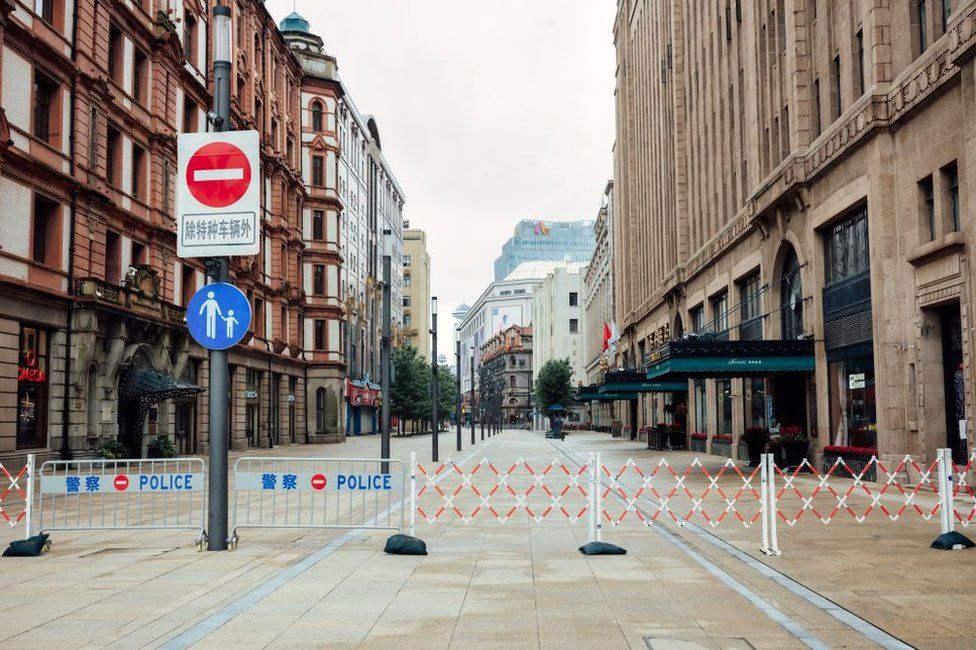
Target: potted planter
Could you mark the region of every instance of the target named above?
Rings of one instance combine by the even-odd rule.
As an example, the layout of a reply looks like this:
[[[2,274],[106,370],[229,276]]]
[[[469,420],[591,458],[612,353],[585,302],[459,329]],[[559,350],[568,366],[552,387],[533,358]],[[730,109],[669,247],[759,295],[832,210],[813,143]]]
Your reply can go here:
[[[754,467],[759,465],[761,455],[764,453],[769,437],[769,431],[760,427],[749,427],[745,431],[742,437],[742,441],[745,445],[747,449],[747,455],[749,466]]]
[[[777,434],[770,439],[770,447],[777,463],[782,468],[800,466],[807,457],[809,445],[807,438],[801,427],[795,426],[783,426]]]
[[[690,437],[690,451],[702,453],[707,453],[707,434],[703,433],[692,433]]]
[[[822,464],[822,472],[825,474],[832,471],[832,475],[842,477],[849,477],[861,475],[862,480],[876,481],[877,464],[871,460],[877,456],[877,449],[872,447],[861,447],[829,445],[824,448]],[[843,464],[835,467],[839,459],[843,459]]]
[[[667,449],[687,449],[687,438],[684,424],[673,423],[668,426],[667,437]]]
[[[729,434],[715,434],[712,439],[712,454],[729,458],[732,456],[732,448],[733,436]]]

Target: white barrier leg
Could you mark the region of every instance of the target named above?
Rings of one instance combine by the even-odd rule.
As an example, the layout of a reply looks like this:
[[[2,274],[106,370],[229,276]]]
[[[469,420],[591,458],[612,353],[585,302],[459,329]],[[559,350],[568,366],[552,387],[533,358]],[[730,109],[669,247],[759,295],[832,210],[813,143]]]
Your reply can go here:
[[[778,539],[777,518],[778,508],[776,490],[775,484],[776,472],[775,458],[774,454],[767,454],[768,496],[767,498],[769,523],[770,546],[771,554],[778,556],[782,554],[778,546]]]
[[[32,517],[34,494],[35,454],[28,454],[27,458],[26,485],[25,522],[25,530],[24,539],[28,539],[32,533]]]
[[[588,462],[588,504],[587,541],[592,542],[596,541],[596,505],[597,475],[595,469],[595,455],[590,452]]]
[[[771,555],[772,552],[769,541],[769,530],[770,526],[769,521],[770,508],[769,495],[769,484],[767,454],[761,454],[760,459],[760,478],[761,482],[760,493],[761,525],[761,541],[760,550],[767,555]]]
[[[595,533],[597,542],[602,542],[602,495],[601,472],[601,455],[596,452],[594,470],[595,482],[595,496],[594,494],[596,508],[594,513],[595,519]]]
[[[409,517],[410,525],[410,535],[415,538],[416,514],[416,499],[417,495],[416,484],[416,452],[411,452],[410,465],[410,494],[409,503],[410,513]]]
[[[953,473],[950,449],[937,449],[937,456],[938,479],[939,489],[941,534],[946,534],[954,531],[954,498]]]

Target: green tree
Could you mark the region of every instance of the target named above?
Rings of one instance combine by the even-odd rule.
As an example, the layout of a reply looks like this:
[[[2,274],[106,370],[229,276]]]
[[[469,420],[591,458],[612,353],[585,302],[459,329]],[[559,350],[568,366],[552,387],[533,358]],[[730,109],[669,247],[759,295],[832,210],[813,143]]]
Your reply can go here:
[[[448,420],[455,411],[456,403],[456,386],[454,377],[447,368],[438,368],[439,389],[438,412],[440,421]]]
[[[404,422],[423,419],[430,416],[430,369],[412,345],[393,349],[392,363],[394,370],[394,376],[391,385],[391,414]]]
[[[572,370],[567,359],[549,360],[539,371],[536,378],[534,388],[534,398],[537,404],[543,411],[547,411],[552,406],[558,404],[568,408],[569,402],[574,399],[574,390],[572,384]]]

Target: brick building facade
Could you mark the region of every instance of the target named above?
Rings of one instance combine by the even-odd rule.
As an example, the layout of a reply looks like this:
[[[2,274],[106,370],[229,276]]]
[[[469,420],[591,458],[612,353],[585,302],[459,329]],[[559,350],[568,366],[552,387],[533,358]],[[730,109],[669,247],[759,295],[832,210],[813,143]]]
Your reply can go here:
[[[932,459],[936,448],[948,446],[961,458],[967,447],[965,424],[974,408],[971,324],[974,168],[969,161],[976,108],[971,88],[976,50],[976,3],[966,0],[884,3],[836,3],[823,0],[711,0],[706,3],[620,0],[615,26],[617,57],[617,138],[615,152],[615,304],[622,335],[618,365],[641,368],[649,378],[682,378],[688,386],[689,427],[701,432],[739,437],[747,427],[798,426],[807,434],[814,459],[830,444],[876,448],[885,459],[909,453]],[[634,429],[662,421],[665,399],[648,392],[623,413]],[[719,357],[756,368],[771,367],[775,355],[777,371],[719,369]],[[676,373],[683,355],[693,355],[702,371]],[[709,358],[708,349],[731,351]]]
[[[0,9],[0,459],[21,456],[29,449],[50,457],[63,448],[78,456],[92,453],[100,444],[117,438],[139,454],[154,434],[171,435],[182,453],[204,453],[207,446],[207,399],[188,394],[158,402],[132,390],[152,377],[159,396],[175,385],[208,385],[207,353],[187,336],[184,305],[205,280],[204,261],[176,258],[174,208],[177,134],[207,130],[207,111],[211,105],[211,43],[207,5],[185,0],[149,0],[122,5],[89,1],[44,0],[33,4],[4,0]],[[245,341],[231,350],[231,448],[305,442],[343,433],[340,417],[330,431],[317,425],[314,399],[306,400],[306,373],[331,367],[336,410],[341,399],[342,343],[329,338],[342,320],[340,287],[337,279],[316,292],[315,266],[328,264],[327,278],[337,278],[341,260],[336,233],[343,207],[337,193],[335,114],[340,91],[326,73],[309,74],[261,2],[232,2],[234,55],[231,82],[233,128],[258,130],[261,140],[262,252],[253,258],[232,258],[231,275],[252,303],[253,321]],[[311,150],[324,151],[332,170],[320,183],[313,172]],[[315,228],[317,211],[326,213],[320,238]],[[316,134],[316,105],[325,123]],[[320,93],[323,103],[310,102],[310,93]],[[320,342],[319,321],[327,334]]]

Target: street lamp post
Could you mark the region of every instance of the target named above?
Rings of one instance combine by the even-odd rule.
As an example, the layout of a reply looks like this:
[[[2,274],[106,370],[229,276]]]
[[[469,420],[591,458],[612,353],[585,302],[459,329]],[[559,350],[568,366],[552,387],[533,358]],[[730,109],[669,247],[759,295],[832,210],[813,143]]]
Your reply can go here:
[[[456,449],[459,453],[462,449],[461,397],[461,380],[460,376],[461,368],[461,352],[460,329],[456,329],[456,363],[455,367],[456,393]]]
[[[228,443],[229,377],[228,356],[226,350],[211,350],[209,357],[209,434],[210,438],[209,461],[209,471],[208,550],[221,551],[228,549]],[[231,42],[231,10],[229,6],[218,5],[213,8],[214,60],[214,127],[217,132],[231,131],[230,108]],[[229,282],[229,257],[219,257],[208,260],[207,268],[208,274],[215,283]]]
[[[438,462],[438,421],[439,417],[438,400],[439,387],[438,374],[437,351],[437,296],[431,298],[432,327],[430,331],[432,338],[432,349],[431,353],[432,365],[432,382],[431,387],[432,409],[431,426],[432,424],[432,462]]]
[[[472,446],[476,444],[476,439],[474,413],[474,407],[475,393],[474,389],[475,385],[475,374],[474,363],[475,359],[474,352],[474,346],[471,347],[470,366],[470,377],[471,385],[469,405],[470,432],[471,436],[471,444]]]
[[[383,276],[382,299],[381,377],[381,459],[386,460],[391,456],[390,420],[391,340],[391,275],[392,231],[385,228],[383,232],[383,247],[382,266]],[[389,463],[384,461],[381,465],[381,472],[385,474],[389,473]]]

